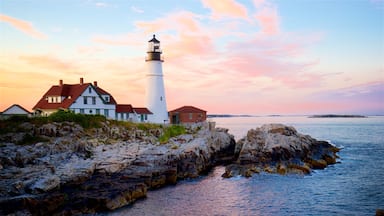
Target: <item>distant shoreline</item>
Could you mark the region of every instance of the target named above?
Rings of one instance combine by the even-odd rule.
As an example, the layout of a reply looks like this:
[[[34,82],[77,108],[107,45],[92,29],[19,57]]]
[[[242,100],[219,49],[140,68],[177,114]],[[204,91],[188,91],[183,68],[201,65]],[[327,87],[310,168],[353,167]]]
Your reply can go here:
[[[301,116],[311,118],[368,118],[368,116],[364,115],[356,115],[338,114],[331,114],[311,115],[264,115],[261,116],[257,115],[239,114],[240,115],[234,114],[209,114],[208,113],[207,118],[224,118],[243,117],[284,117]],[[383,116],[381,115],[372,115],[375,116]]]
[[[330,114],[326,114],[324,115],[312,115],[307,117],[312,118],[367,118],[367,116],[359,115],[344,115]]]
[[[236,117],[255,117],[252,115],[240,115],[224,114],[209,114],[208,113],[207,118],[221,118]]]

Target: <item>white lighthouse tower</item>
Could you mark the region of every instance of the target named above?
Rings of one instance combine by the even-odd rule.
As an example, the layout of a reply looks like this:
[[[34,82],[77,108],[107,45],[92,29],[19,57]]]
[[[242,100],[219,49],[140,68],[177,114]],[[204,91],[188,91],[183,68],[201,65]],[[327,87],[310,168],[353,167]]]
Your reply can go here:
[[[168,122],[168,116],[164,86],[163,78],[162,65],[163,60],[161,57],[160,41],[155,38],[154,34],[152,39],[148,41],[148,47],[146,60],[148,69],[146,76],[147,81],[146,92],[146,107],[154,114],[148,116],[148,121],[154,123],[164,123]]]

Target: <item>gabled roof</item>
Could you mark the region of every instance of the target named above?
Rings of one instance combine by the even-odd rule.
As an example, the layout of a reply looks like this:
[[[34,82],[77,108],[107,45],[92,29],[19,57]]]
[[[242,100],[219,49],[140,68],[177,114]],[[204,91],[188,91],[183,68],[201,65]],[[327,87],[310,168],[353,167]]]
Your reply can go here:
[[[33,110],[40,109],[58,109],[62,108],[66,109],[70,107],[75,100],[92,84],[88,83],[85,83],[83,84],[71,84],[55,85],[50,88],[43,96],[33,108]],[[66,98],[60,103],[48,103],[48,101],[46,98],[49,96],[62,96]]]
[[[197,108],[193,106],[185,106],[178,108],[174,110],[168,112],[172,112],[187,113],[196,113],[207,112],[207,111]]]
[[[82,84],[69,84],[55,85],[50,88],[43,96],[33,108],[33,110],[40,109],[68,109],[77,99],[88,87],[92,87],[100,95],[109,95],[109,102],[105,102],[104,98],[102,98],[106,104],[116,104],[115,100],[111,94],[99,87],[94,86],[90,83],[84,83]],[[50,96],[60,96],[64,98],[61,103],[49,103],[46,98]]]
[[[146,108],[133,108],[134,111],[138,114],[154,114]]]
[[[2,112],[0,113],[2,114],[6,114],[4,115],[8,114],[7,112],[13,108],[16,107],[20,109],[20,110],[25,112],[25,114],[29,114],[30,112],[28,110],[21,106],[17,104],[14,104],[12,105],[6,109]],[[14,113],[9,113],[12,114]]]
[[[117,104],[116,107],[116,112],[119,113],[133,113],[134,111],[132,105],[128,104]]]
[[[107,101],[107,104],[117,104],[116,100],[114,99],[112,95],[103,89],[99,87],[95,87],[97,93],[101,95],[109,95],[110,99],[108,103]],[[104,101],[104,98],[103,99]]]

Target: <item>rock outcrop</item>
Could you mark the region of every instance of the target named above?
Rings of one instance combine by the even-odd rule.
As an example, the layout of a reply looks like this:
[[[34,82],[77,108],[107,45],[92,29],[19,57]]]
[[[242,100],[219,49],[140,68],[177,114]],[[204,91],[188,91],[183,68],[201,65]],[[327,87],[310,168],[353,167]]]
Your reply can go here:
[[[227,129],[216,128],[211,124],[192,125],[186,134],[171,138],[167,143],[159,143],[158,138],[162,132],[161,128],[145,130],[129,129],[120,125],[106,122],[99,128],[84,129],[75,123],[65,122],[61,123],[52,123],[36,126],[30,123],[24,123],[14,132],[0,133],[0,215],[14,214],[19,215],[73,215],[113,210],[132,203],[138,199],[146,197],[147,191],[171,184],[176,184],[178,180],[197,177],[205,173],[218,164],[227,164],[224,178],[239,175],[250,176],[254,173],[265,172],[284,174],[291,173],[309,174],[312,169],[321,169],[336,162],[338,149],[327,142],[316,140],[307,135],[299,134],[294,128],[279,124],[272,124],[248,131],[247,136],[235,143],[233,136],[229,134]]]
[[[239,156],[235,162],[227,166],[223,177],[230,177],[238,175],[249,177],[254,173],[264,172],[284,174],[293,173],[308,174],[313,169],[323,169],[328,165],[336,163],[338,148],[325,141],[319,141],[307,135],[303,135],[297,132],[295,128],[279,124],[268,124],[258,128],[249,130],[246,136],[237,142],[235,155]]]
[[[179,179],[196,177],[209,171],[212,166],[234,160],[235,141],[226,129],[212,128],[205,124],[192,128],[192,132],[172,138],[166,144],[160,144],[155,137],[162,133],[158,130],[143,131],[139,130],[128,130],[123,127],[106,124],[101,128],[97,128],[85,130],[76,124],[70,123],[51,123],[39,127],[29,124],[22,125],[26,129],[21,132],[2,134],[0,138],[0,214],[20,214],[45,215],[58,214],[67,215],[112,210],[129,204],[138,199],[146,197],[146,191],[170,184],[176,184]],[[42,136],[44,141],[32,144],[19,144],[26,134]]]

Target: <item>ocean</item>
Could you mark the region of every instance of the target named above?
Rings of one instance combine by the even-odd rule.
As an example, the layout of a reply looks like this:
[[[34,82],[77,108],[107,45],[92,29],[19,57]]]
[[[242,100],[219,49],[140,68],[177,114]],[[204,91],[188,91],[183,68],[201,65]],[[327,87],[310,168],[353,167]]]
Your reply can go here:
[[[378,116],[363,118],[309,118],[305,116],[277,116],[273,117],[237,117],[208,119],[216,122],[216,126],[228,128],[230,133],[234,134],[237,140],[243,137],[250,128],[255,128],[265,123],[281,123],[293,126],[301,133],[310,135],[317,139],[328,141],[343,149],[337,154],[341,157],[337,164],[330,166],[323,170],[317,170],[309,175],[299,175],[255,174],[252,178],[237,177],[225,179],[220,176],[226,168],[220,166],[215,168],[208,175],[195,179],[181,181],[176,185],[148,192],[147,198],[137,201],[133,205],[108,213],[103,213],[98,215],[328,215],[374,215],[377,208],[384,209],[384,116]]]

